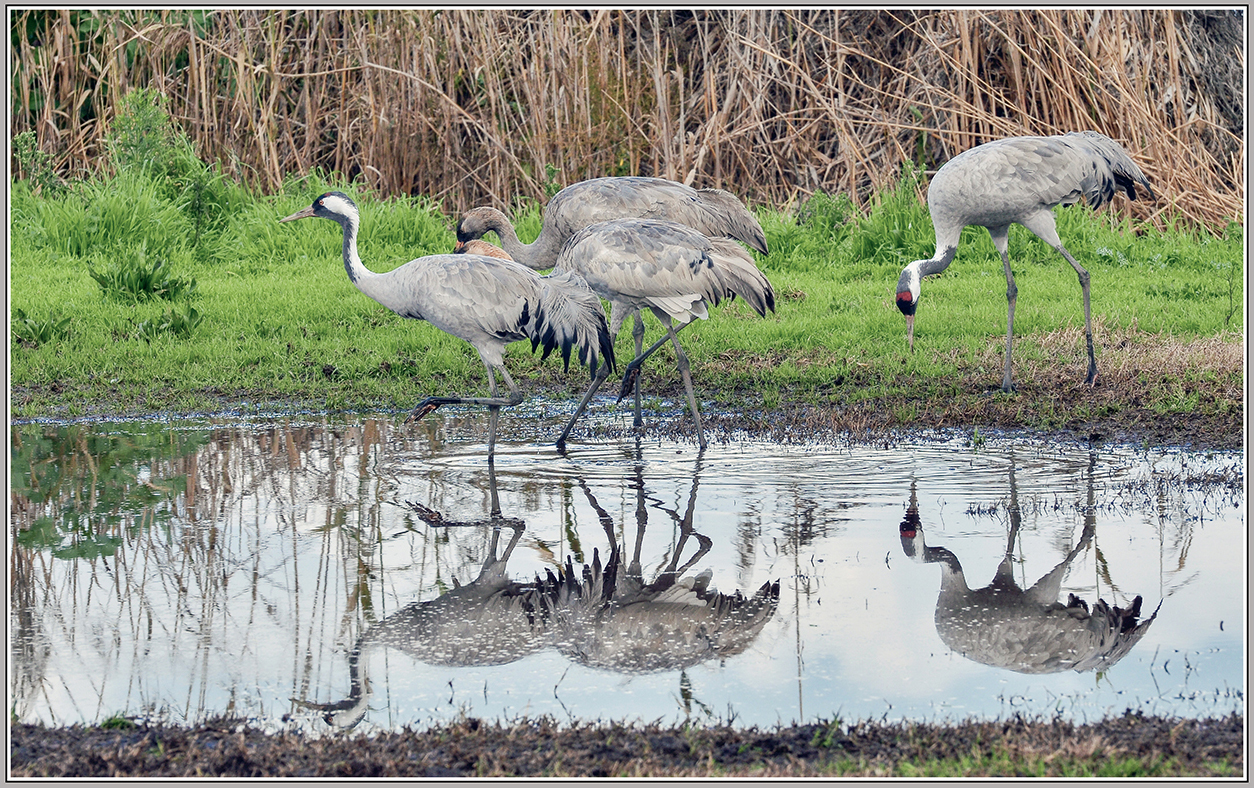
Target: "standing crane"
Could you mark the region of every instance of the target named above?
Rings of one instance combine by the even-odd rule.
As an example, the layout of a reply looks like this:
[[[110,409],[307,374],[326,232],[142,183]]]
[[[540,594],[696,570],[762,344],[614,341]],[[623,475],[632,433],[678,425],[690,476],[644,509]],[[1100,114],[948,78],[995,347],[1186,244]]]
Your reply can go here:
[[[913,329],[922,278],[944,271],[954,259],[962,229],[969,225],[986,226],[1002,260],[1007,284],[1008,313],[1003,391],[1012,392],[1011,360],[1014,314],[1017,291],[1007,252],[1009,224],[1018,222],[1059,252],[1076,271],[1082,289],[1089,365],[1085,383],[1093,385],[1097,377],[1090,308],[1090,275],[1064,247],[1057,233],[1052,207],[1075,204],[1082,196],[1094,209],[1110,201],[1118,189],[1135,201],[1137,184],[1154,197],[1150,182],[1119,144],[1099,133],[1088,131],[1046,137],[1028,136],[996,140],[965,151],[944,164],[930,182],[927,198],[936,238],[935,257],[910,263],[902,272],[897,287],[896,304],[906,317],[909,348],[913,351]]]
[[[640,310],[648,308],[661,322],[667,334],[647,351],[640,352],[643,327],[637,337],[637,357],[626,366],[620,401],[638,381],[639,368],[646,358],[668,340],[673,344],[701,448],[707,445],[690,374],[689,362],[676,334],[696,319],[708,319],[707,306],[740,295],[760,317],[775,309],[774,290],[743,247],[728,238],[710,238],[691,228],[674,222],[644,219],[620,219],[591,225],[575,233],[559,252],[554,270],[578,274],[595,293],[611,303],[609,335],[616,336],[627,316],[634,314],[640,322]],[[611,371],[602,366],[556,443],[560,450],[587,404]],[[636,426],[641,424],[638,385],[635,414]]]
[[[464,214],[457,227],[457,252],[465,251],[467,245],[490,231],[495,231],[509,257],[535,270],[543,270],[554,266],[561,249],[574,233],[594,223],[623,218],[640,218],[672,221],[692,228],[708,236],[733,238],[764,254],[769,253],[764,233],[756,218],[737,197],[721,189],[696,189],[662,178],[629,176],[596,178],[572,184],[559,191],[545,206],[540,234],[531,244],[523,244],[506,216],[498,210],[488,207],[474,208]],[[635,311],[634,316],[632,333],[637,357],[642,356],[644,324],[640,314]],[[634,426],[642,427],[639,379],[634,378]]]
[[[493,457],[500,406],[518,405],[523,395],[505,368],[503,356],[506,343],[530,338],[533,350],[543,344],[543,359],[559,348],[567,369],[573,349],[577,348],[579,361],[590,368],[594,378],[599,371],[607,376],[614,366],[613,341],[599,299],[577,275],[564,271],[545,276],[514,262],[486,256],[442,254],[418,258],[382,275],[368,270],[357,255],[357,236],[360,220],[356,205],[345,193],[334,191],[319,196],[310,207],[283,218],[280,222],[315,217],[338,222],[343,230],[343,258],[348,277],[361,292],[404,318],[424,320],[445,332],[469,342],[478,353],[487,371],[490,397],[428,397],[418,404],[407,420],[419,419],[444,404],[485,404],[490,410],[488,457]],[[511,392],[508,398],[500,397],[494,372],[499,372]]]

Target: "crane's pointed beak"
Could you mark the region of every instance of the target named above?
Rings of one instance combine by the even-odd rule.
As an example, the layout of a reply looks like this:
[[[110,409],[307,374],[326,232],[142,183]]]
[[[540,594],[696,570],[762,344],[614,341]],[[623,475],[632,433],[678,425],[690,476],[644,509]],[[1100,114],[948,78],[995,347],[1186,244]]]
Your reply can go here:
[[[280,223],[305,218],[310,218],[315,216],[313,206],[310,206],[295,213],[279,220]]]
[[[905,315],[906,322],[908,343],[910,352],[913,353],[914,315]]]

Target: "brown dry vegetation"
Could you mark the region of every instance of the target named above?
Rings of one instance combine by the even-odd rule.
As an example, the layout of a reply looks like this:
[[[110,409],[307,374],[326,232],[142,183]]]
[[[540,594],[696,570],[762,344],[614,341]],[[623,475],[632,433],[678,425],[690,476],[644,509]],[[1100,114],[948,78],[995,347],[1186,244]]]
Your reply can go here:
[[[933,169],[956,153],[992,138],[1093,128],[1124,142],[1164,199],[1119,208],[1161,226],[1177,218],[1218,229],[1241,216],[1243,201],[1242,19],[1235,11],[1069,9],[896,11],[854,10],[551,10],[209,11],[16,11],[12,101],[14,134],[33,128],[64,176],[96,169],[102,160],[102,140],[121,96],[134,87],[155,87],[169,97],[171,113],[207,159],[221,162],[227,173],[267,191],[315,168],[338,171],[385,195],[425,195],[444,202],[446,210],[546,196],[551,165],[557,185],[603,175],[646,174],[732,190],[756,203],[780,206],[818,190],[848,193],[859,205],[897,178],[906,161]]]
[[[231,720],[212,721],[196,729],[154,728],[111,730],[14,725],[10,748],[14,777],[301,777],[511,777],[632,777],[979,776],[1244,776],[1244,721],[1239,715],[1199,721],[1129,715],[1091,724],[1015,720],[944,725],[928,723],[809,724],[769,730],[722,727],[677,728],[599,723],[561,726],[548,719],[504,726],[470,719],[425,730],[362,736],[307,738],[288,733],[270,735]]]

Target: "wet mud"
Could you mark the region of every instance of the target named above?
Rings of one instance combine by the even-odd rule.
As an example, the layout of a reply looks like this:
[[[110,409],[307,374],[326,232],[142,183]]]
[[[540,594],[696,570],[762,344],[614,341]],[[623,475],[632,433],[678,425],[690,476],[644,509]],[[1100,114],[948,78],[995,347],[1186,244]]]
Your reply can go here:
[[[138,728],[111,730],[14,725],[11,734],[11,768],[13,777],[537,777],[922,776],[917,766],[934,761],[967,761],[970,776],[1017,776],[1015,762],[1029,765],[1033,775],[1057,774],[1064,768],[1098,774],[1108,764],[1134,758],[1153,765],[1162,775],[1243,776],[1244,720],[1236,715],[1216,719],[1184,720],[1129,714],[1092,724],[1015,719],[997,722],[809,724],[768,730],[721,727],[679,728],[611,723],[562,726],[550,720],[520,721],[505,725],[469,719],[445,726],[375,735],[307,738],[292,733],[268,734],[235,720],[216,720],[194,728]]]

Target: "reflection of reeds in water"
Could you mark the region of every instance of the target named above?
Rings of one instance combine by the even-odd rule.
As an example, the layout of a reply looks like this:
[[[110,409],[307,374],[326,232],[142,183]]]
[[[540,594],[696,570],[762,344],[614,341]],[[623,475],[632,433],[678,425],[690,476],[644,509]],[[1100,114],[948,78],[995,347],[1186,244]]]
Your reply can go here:
[[[223,428],[188,434],[156,426],[131,435],[120,429],[104,433],[76,427],[32,427],[16,431],[15,444],[43,442],[43,448],[31,451],[13,492],[13,602],[18,631],[14,640],[14,685],[20,695],[16,710],[69,706],[88,719],[119,709],[149,709],[179,720],[193,719],[210,710],[251,711],[246,687],[230,687],[230,700],[210,699],[224,676],[243,677],[243,663],[279,658],[275,650],[295,656],[335,640],[328,630],[347,630],[349,622],[317,620],[327,611],[345,606],[317,604],[328,596],[347,597],[350,614],[372,606],[368,575],[378,565],[387,517],[380,516],[390,481],[371,470],[389,439],[387,422],[369,422],[344,429],[315,425],[269,429]],[[322,539],[318,560],[310,562],[296,546],[298,539]],[[274,625],[297,632],[298,649],[273,642]],[[167,674],[187,683],[186,694],[168,691]],[[49,686],[48,659],[58,663],[59,685]],[[304,671],[313,670],[306,654]]]

